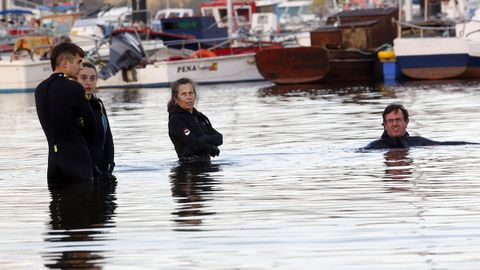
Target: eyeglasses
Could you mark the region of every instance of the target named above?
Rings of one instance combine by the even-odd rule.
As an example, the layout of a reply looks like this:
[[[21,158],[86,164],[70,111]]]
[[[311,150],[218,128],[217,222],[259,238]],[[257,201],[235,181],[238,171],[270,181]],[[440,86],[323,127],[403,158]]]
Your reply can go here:
[[[396,122],[401,123],[405,121],[403,118],[395,118],[393,119],[386,119],[385,122],[389,124],[392,124]]]

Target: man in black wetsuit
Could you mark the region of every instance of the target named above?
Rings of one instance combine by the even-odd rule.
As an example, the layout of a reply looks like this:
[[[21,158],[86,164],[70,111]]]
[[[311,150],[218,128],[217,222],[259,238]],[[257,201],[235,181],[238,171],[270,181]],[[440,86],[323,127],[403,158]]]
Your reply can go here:
[[[405,148],[419,146],[444,145],[452,145],[475,144],[477,143],[472,143],[460,141],[451,141],[443,142],[435,141],[419,136],[410,136],[406,130],[409,122],[409,113],[401,104],[390,104],[385,109],[383,113],[383,121],[384,131],[381,138],[370,143],[366,147],[362,148],[366,150],[374,149],[397,148]]]
[[[63,41],[54,47],[51,54],[51,63],[53,74],[37,86],[35,93],[35,99],[38,117],[47,139],[49,148],[48,167],[47,177],[49,182],[82,181],[89,181],[93,179],[93,166],[86,141],[88,136],[93,136],[95,129],[95,117],[91,107],[85,97],[85,92],[81,84],[68,78],[76,78],[80,70],[84,54],[83,50],[75,44]]]

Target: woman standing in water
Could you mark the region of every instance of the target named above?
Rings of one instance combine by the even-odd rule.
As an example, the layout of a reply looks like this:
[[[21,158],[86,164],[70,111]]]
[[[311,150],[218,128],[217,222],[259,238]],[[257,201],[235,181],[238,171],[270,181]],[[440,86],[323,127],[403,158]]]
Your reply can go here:
[[[169,121],[168,125],[170,138],[174,146],[180,162],[185,163],[210,163],[210,157],[218,156],[220,152],[218,148],[223,142],[223,136],[213,128],[208,118],[194,108],[197,93],[193,81],[187,78],[183,78],[173,82],[171,90],[171,98],[167,105],[167,109],[169,113]]]
[[[88,142],[90,154],[93,162],[95,165],[94,173],[96,179],[103,180],[114,180],[117,178],[112,173],[115,165],[114,160],[114,150],[113,139],[110,128],[109,122],[107,116],[105,107],[102,101],[95,94],[97,82],[97,70],[92,64],[84,62],[77,78],[79,83],[81,83],[85,90],[85,94],[96,116],[96,132],[95,136],[91,142]]]

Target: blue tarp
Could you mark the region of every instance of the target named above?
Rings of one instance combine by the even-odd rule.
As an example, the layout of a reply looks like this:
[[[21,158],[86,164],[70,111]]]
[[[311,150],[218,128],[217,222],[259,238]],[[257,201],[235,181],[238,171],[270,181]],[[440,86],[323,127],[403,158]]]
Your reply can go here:
[[[0,11],[0,15],[13,14],[17,15],[24,14],[33,14],[33,12],[29,10],[17,9],[5,9]]]

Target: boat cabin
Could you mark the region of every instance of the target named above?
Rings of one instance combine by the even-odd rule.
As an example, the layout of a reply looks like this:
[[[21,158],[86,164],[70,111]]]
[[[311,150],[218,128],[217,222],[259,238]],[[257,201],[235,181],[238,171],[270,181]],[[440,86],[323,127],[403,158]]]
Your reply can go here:
[[[343,49],[347,48],[358,49],[369,49],[376,48],[385,44],[393,45],[393,40],[397,34],[395,21],[398,20],[398,8],[393,8],[355,10],[349,11],[342,11],[327,18],[326,26],[311,32],[311,46],[323,46],[332,49]]]
[[[233,1],[232,6],[232,14],[234,29],[231,30],[235,31],[241,27],[249,29],[251,26],[252,14],[257,12],[256,7],[255,1],[251,0],[244,0],[242,1]],[[201,15],[204,16],[213,16],[219,28],[220,27],[227,27],[227,1],[223,0],[217,0],[205,3],[201,3],[200,7]]]

